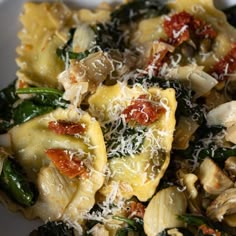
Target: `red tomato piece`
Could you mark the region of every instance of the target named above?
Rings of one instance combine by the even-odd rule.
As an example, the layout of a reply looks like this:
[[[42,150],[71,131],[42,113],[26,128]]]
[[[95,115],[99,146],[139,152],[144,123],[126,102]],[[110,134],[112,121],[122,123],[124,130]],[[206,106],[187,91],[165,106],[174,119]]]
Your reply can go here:
[[[205,235],[220,236],[222,235],[221,232],[215,230],[204,224],[200,226],[199,225],[199,230],[201,230],[204,236]]]
[[[52,130],[58,134],[65,134],[69,135],[82,134],[85,132],[85,127],[82,125],[78,123],[75,123],[62,120],[57,120],[59,121],[51,121],[48,123],[48,127],[51,131]]]
[[[89,173],[85,165],[84,167],[83,161],[80,160],[79,157],[68,150],[62,149],[53,148],[46,150],[46,152],[47,156],[51,159],[53,163],[60,172],[61,174],[65,175],[70,178],[73,178],[79,176],[85,178],[87,178]]]
[[[236,42],[233,46],[233,47],[220,61],[215,64],[213,70],[211,74],[219,80],[223,80],[227,78],[227,74],[229,74],[235,71],[236,71]]]
[[[190,24],[193,18],[191,15],[184,11],[173,15],[172,15],[170,19],[169,18],[165,19],[164,24],[164,28],[165,32],[169,38],[168,41],[171,44],[177,46],[186,41],[190,38],[189,27]]]
[[[192,27],[196,35],[197,36],[201,38],[208,38],[212,39],[216,37],[217,36],[217,32],[213,29],[211,25],[206,23],[203,21],[199,19],[194,18],[192,23]]]
[[[135,100],[131,102],[131,105],[130,105],[121,113],[125,115],[126,122],[132,121],[136,121],[138,123],[142,125],[147,125],[151,124],[158,119],[159,119],[160,115],[165,112],[165,108],[159,105],[154,104],[154,102],[149,100],[148,97],[148,95],[141,95]]]
[[[203,20],[194,18],[192,15],[184,11],[173,15],[169,18],[165,19],[164,24],[164,30],[168,37],[168,43],[173,44],[171,45],[177,46],[190,39],[190,35],[195,35],[195,37],[200,38],[215,38],[217,35],[216,31],[215,31],[211,25],[204,22]]]
[[[144,216],[145,211],[145,207],[142,203],[133,201],[132,200],[129,204],[129,209],[128,211],[129,217],[133,218],[134,217],[138,217],[143,218]]]

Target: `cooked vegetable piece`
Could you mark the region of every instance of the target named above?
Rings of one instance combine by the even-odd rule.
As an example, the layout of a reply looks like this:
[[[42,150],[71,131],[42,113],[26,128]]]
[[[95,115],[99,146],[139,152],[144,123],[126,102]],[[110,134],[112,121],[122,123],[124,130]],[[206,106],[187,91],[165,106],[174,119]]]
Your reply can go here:
[[[220,105],[213,109],[209,111],[206,118],[207,120],[207,124],[210,126],[217,125],[221,125],[225,127],[229,127],[236,123],[236,101],[231,101]]]
[[[164,107],[158,104],[154,104],[156,103],[147,97],[149,96],[144,94],[145,95],[140,95],[136,100],[132,101],[130,105],[128,107],[124,108],[126,109],[121,113],[125,115],[125,118],[126,122],[130,122],[134,121],[141,125],[148,125],[153,123],[166,111]]]
[[[85,178],[89,177],[88,176],[88,170],[84,164],[82,160],[80,160],[79,156],[78,156],[69,150],[58,149],[54,148],[55,149],[50,149],[46,150],[46,152],[47,156],[51,159],[54,164],[58,169],[61,173],[69,177],[69,178],[73,178],[79,176]]]
[[[50,222],[50,221],[45,224],[38,227],[37,230],[32,231],[29,236],[65,236],[73,236],[75,235],[73,230],[74,229],[70,227],[65,223],[61,221],[56,221]]]
[[[218,81],[210,75],[208,73],[204,72],[202,67],[196,67],[196,65],[189,65],[187,66],[182,66],[172,69],[169,73],[170,77],[174,79],[179,79],[184,83],[188,82],[186,83],[190,84],[191,88],[195,93],[193,98],[198,98],[204,95],[205,95],[213,89],[218,83]]]
[[[183,227],[185,225],[176,217],[185,213],[187,208],[187,204],[185,196],[183,192],[178,191],[177,187],[173,186],[174,187],[169,187],[160,191],[152,198],[147,207],[145,211],[144,218],[144,227],[145,233],[149,236],[154,236],[161,232],[167,228],[179,227]]]
[[[175,130],[175,134],[174,138],[173,149],[182,150],[183,150],[187,149],[192,138],[195,133],[195,132],[199,126],[196,121],[195,121],[190,117],[180,116],[176,127]]]
[[[236,144],[236,122],[235,124],[227,128],[225,138],[225,140],[230,142],[234,144]]]
[[[79,24],[76,28],[71,28],[69,32],[68,40],[65,45],[61,48],[58,48],[56,52],[59,57],[65,62],[67,62],[69,58],[70,59],[81,60],[87,57],[90,53],[94,51],[95,50],[88,50],[93,46],[94,42],[94,33],[91,27],[87,25],[83,24]]]
[[[49,112],[54,110],[55,108],[60,107],[64,108],[67,106],[67,102],[63,100],[61,96],[61,92],[57,90],[53,91],[52,89],[42,88],[43,89],[35,88],[31,88],[27,89],[20,89],[15,92],[17,93],[26,94],[30,94],[34,93],[35,95],[30,99],[23,100],[16,108],[13,108],[13,119],[17,125],[18,124],[23,123],[31,119],[40,115],[45,114]]]
[[[220,194],[210,205],[207,209],[207,215],[210,219],[215,220],[222,221],[222,220],[225,215],[229,215],[234,214],[236,213],[236,188],[229,188]]]
[[[59,170],[54,166],[51,162],[49,165],[41,168],[37,176],[37,183],[39,194],[39,198],[38,200],[31,210],[35,211],[38,216],[40,213],[40,218],[44,221],[53,221],[61,219],[61,217],[70,203],[71,200],[78,190],[78,184],[75,179],[69,178],[67,176],[60,174]]]
[[[199,172],[198,176],[200,181],[203,186],[204,189],[207,193],[217,195],[223,192],[227,189],[233,186],[233,183],[229,177],[222,171],[220,167],[217,166],[214,162],[214,161],[209,158],[205,158],[201,164],[199,168]]]
[[[70,135],[83,134],[85,131],[85,125],[79,124],[81,123],[76,123],[63,120],[59,120],[55,121],[50,121],[48,125],[48,127],[51,131],[52,130],[58,134],[65,134]]]
[[[9,157],[9,158],[5,159],[3,165],[2,171],[0,177],[0,186],[4,191],[7,195],[19,204],[25,207],[27,207],[31,206],[36,202],[37,198],[38,195],[37,190],[33,183],[29,182],[24,174],[22,169],[16,161]]]
[[[225,166],[224,166],[226,171],[228,172],[232,179],[235,179],[236,177],[236,156],[232,156],[228,158],[225,162]]]

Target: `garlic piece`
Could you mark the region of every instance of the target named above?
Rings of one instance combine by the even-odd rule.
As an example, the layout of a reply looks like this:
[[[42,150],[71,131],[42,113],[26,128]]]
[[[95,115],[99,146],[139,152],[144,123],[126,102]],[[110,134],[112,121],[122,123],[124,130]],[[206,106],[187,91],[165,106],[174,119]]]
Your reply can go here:
[[[232,186],[233,186],[233,183],[227,175],[209,158],[207,158],[201,163],[200,167],[199,172],[198,178],[199,176],[200,181],[203,186],[204,189],[207,193],[217,195],[221,193]]]
[[[149,236],[155,236],[162,231],[167,228],[184,227],[184,223],[177,218],[178,215],[182,215],[186,212],[187,202],[185,196],[183,192],[178,191],[177,187],[169,187],[158,192],[152,199],[149,203],[145,211],[144,218],[144,229],[145,233]]]

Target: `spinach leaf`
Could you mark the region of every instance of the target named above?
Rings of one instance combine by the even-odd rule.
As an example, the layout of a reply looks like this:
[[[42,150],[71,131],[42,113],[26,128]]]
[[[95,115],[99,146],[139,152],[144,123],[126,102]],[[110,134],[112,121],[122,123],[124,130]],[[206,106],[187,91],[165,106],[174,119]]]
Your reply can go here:
[[[225,14],[229,23],[233,26],[236,27],[236,5],[235,5],[233,6],[232,6],[223,10],[223,11]]]
[[[113,219],[115,219],[123,222],[127,224],[128,225],[124,227],[119,229],[116,233],[116,236],[124,236],[128,235],[128,232],[133,232],[137,233],[134,235],[142,236],[147,235],[144,233],[143,224],[143,219],[137,217],[132,219],[121,216],[113,216]]]
[[[18,106],[13,109],[13,119],[15,124],[20,124],[40,115],[45,114],[52,111],[53,110],[57,107],[59,107],[66,108],[68,103],[64,100],[62,98],[62,92],[58,90],[49,88],[38,88],[34,88],[20,89],[15,91],[18,94],[34,94],[34,96],[30,99],[23,100]]]
[[[13,83],[8,87],[0,91],[0,97],[2,98],[0,102],[1,109],[0,114],[0,133],[4,133],[8,131],[12,127],[15,125],[20,124],[29,120],[35,117],[49,112],[53,110],[58,107],[66,108],[68,103],[62,99],[62,92],[58,90],[49,88],[27,88],[15,90],[15,84]],[[33,94],[30,99],[20,99],[16,94]]]
[[[132,127],[127,123],[120,118],[120,119],[108,123],[102,128],[106,145],[108,158],[119,157],[129,156],[137,154],[141,152],[143,143],[145,138],[145,133],[147,128],[143,126],[136,126]]]
[[[68,40],[62,48],[57,48],[56,52],[57,56],[63,60],[65,62],[69,61],[68,60],[68,59],[81,60],[85,58],[91,53],[95,51],[96,50],[86,50],[83,52],[78,52],[80,53],[74,52],[72,51],[72,47],[73,39],[76,28],[71,28],[69,32],[69,38]]]
[[[208,126],[204,124],[198,128],[195,134],[195,138],[192,142],[191,140],[189,147],[185,150],[180,150],[176,151],[176,153],[188,159],[192,159],[194,155],[195,156],[199,159],[197,160],[202,160],[207,157],[210,157],[220,164],[220,163],[225,161],[228,157],[236,155],[236,148],[234,147],[222,147],[217,144],[215,140],[215,137],[221,133],[225,128],[221,126]]]
[[[201,228],[199,228],[200,226],[205,225],[209,228],[221,233],[220,235],[225,236],[227,236],[232,235],[226,231],[229,230],[223,226],[222,223],[216,222],[213,221],[206,217],[202,215],[187,214],[183,214],[178,216],[178,219],[186,223],[190,226],[193,226],[198,228],[198,230],[197,235],[200,236],[202,235],[203,236],[207,234],[203,233]],[[214,234],[208,234],[211,235],[216,235]]]
[[[17,107],[13,108],[13,112],[12,116],[14,123],[13,125],[15,125],[23,123],[35,117],[49,112],[53,110],[54,110],[54,108],[50,106],[47,106],[37,105],[31,100],[25,100],[21,102]]]
[[[111,13],[111,20],[112,22],[116,22],[118,24],[126,24],[139,19],[142,18],[148,18],[158,16],[163,14],[167,14],[169,11],[168,7],[167,9],[166,1],[157,0],[153,1],[149,0],[135,0],[122,5],[116,10]]]
[[[5,88],[0,91],[0,134],[3,133],[5,133],[8,128],[11,127],[12,123],[11,119],[12,117],[12,112],[13,104],[18,100],[18,96],[15,93],[15,81]]]
[[[127,44],[125,41],[125,34],[122,30],[117,27],[117,25],[111,22],[109,22],[102,24],[98,24],[93,27],[93,29],[96,35],[95,39],[96,41],[96,45],[104,51],[108,51],[112,49],[119,49],[120,51],[124,51],[125,48],[129,46]]]
[[[89,50],[86,50],[83,52],[78,53],[74,52],[68,50],[68,51],[65,49],[58,48],[56,52],[57,55],[65,62],[66,62],[68,56],[68,60],[69,59],[81,60],[85,58],[90,54]]]
[[[50,222],[50,221],[45,224],[41,226],[39,226],[37,230],[32,231],[29,236],[65,236],[73,236],[75,235],[73,230],[74,229],[70,227],[65,223],[61,221],[54,221]]]
[[[9,157],[9,158],[5,159],[3,163],[3,166],[2,171],[0,175],[0,188],[3,189],[6,194],[15,201],[19,204],[25,207],[27,207],[31,206],[35,203],[38,196],[38,193],[34,184],[28,181],[26,176],[23,171],[23,170],[19,164],[13,159]]]

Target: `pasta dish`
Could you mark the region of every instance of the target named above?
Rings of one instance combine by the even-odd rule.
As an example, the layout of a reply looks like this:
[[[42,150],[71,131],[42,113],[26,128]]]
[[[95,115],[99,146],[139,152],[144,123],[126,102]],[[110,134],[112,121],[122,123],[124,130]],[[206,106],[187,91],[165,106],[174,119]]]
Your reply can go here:
[[[112,235],[116,236],[133,235],[161,236],[202,235],[222,236],[236,235],[236,70],[236,9],[232,8],[221,11],[215,8],[212,0],[184,0],[168,1],[134,0],[114,6],[103,2],[95,9],[77,8],[58,1],[37,3],[25,2],[20,16],[21,28],[18,34],[20,41],[16,60],[18,67],[15,82],[0,91],[0,202],[11,211],[20,212],[28,219],[40,218],[44,223],[29,235]]]

